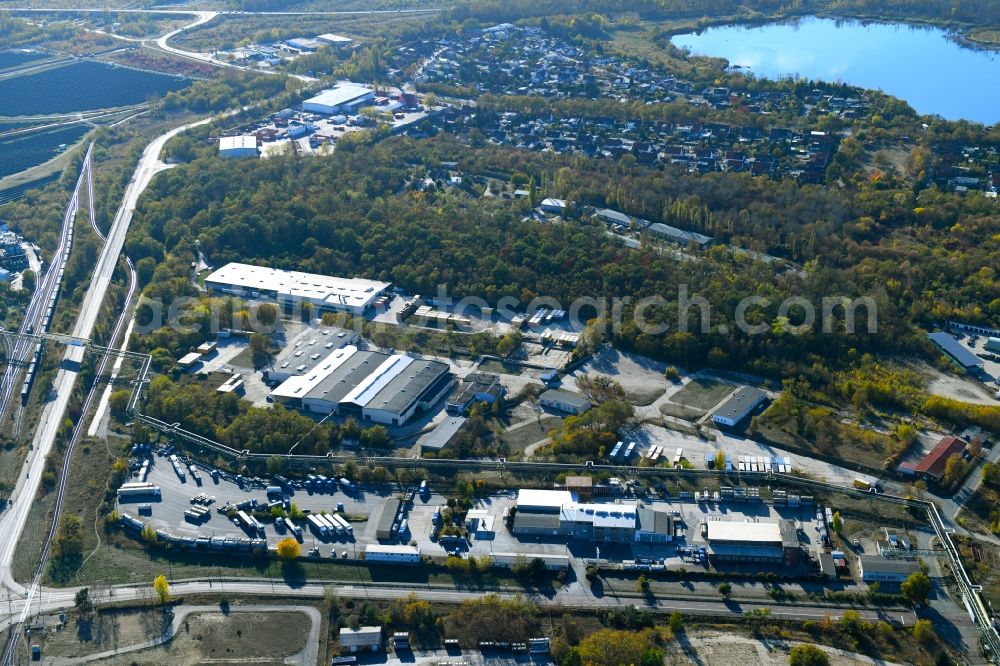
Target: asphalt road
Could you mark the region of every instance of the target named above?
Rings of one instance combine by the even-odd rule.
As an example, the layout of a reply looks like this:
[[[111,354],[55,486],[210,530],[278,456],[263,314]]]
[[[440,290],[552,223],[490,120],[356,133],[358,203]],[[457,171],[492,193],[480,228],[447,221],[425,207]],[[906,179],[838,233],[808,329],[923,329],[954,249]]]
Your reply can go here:
[[[12,505],[0,517],[0,533],[6,536],[0,543],[0,583],[17,594],[24,595],[27,590],[14,580],[11,571],[12,559],[38,489],[45,463],[65,415],[85,349],[80,347],[68,347],[52,387],[55,397],[44,406],[24,468],[26,473],[19,481],[12,494]],[[79,338],[89,339],[92,333],[109,285],[122,250],[137,200],[155,174],[167,167],[158,159],[163,147],[170,138],[192,127],[209,122],[210,118],[171,130],[152,141],[143,153],[125,194],[92,277],[90,286],[85,296],[72,335]]]
[[[443,603],[457,603],[483,597],[483,592],[410,586],[331,585],[315,582],[300,584],[274,580],[217,580],[178,581],[171,584],[171,594],[181,596],[210,593],[255,596],[289,596],[320,600],[328,591],[342,598],[391,600],[404,599],[414,592],[424,600]],[[648,603],[634,597],[604,597],[596,599],[578,585],[572,585],[551,596],[528,595],[541,606],[584,608],[643,607],[663,612],[681,611],[706,615],[737,616],[757,609],[768,608],[773,617],[789,619],[840,617],[841,609],[806,605],[784,606],[773,603],[694,599],[657,601]],[[50,612],[72,607],[77,588],[45,589],[38,599],[32,602],[31,613]],[[152,585],[124,585],[92,591],[94,601],[98,603],[152,598]],[[864,619],[870,620],[887,619],[913,626],[915,614],[865,609],[859,611]],[[10,605],[16,616],[24,607],[26,600],[16,600]],[[12,622],[10,617],[0,620],[0,631]],[[511,597],[513,593],[497,592],[500,597]]]

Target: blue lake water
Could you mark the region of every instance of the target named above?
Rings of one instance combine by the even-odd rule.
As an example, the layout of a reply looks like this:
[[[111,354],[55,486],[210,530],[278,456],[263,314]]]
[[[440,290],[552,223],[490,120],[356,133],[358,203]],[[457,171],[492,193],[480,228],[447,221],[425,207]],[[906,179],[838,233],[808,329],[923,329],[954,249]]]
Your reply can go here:
[[[936,114],[951,120],[963,119],[989,124],[1000,121],[1000,52],[963,47],[941,29],[894,24],[811,18],[796,21],[752,26],[733,25],[709,28],[702,32],[675,35],[671,42],[696,54],[726,58],[731,65],[749,68],[756,75],[771,78],[791,76],[849,84],[871,89],[878,89],[906,101],[921,114]]]

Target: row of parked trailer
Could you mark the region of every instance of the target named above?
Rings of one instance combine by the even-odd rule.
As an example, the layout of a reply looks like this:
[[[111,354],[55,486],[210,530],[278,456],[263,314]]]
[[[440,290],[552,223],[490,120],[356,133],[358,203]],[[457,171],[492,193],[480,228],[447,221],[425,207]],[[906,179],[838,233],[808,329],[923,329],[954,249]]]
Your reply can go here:
[[[261,538],[211,537],[200,535],[196,537],[174,535],[165,530],[157,529],[155,533],[159,541],[181,547],[200,550],[219,551],[258,552],[267,551],[267,541]],[[119,513],[120,524],[127,530],[137,534],[142,532],[145,526],[144,522],[126,513]]]
[[[71,217],[63,253],[58,261],[58,273],[55,285],[46,307],[46,313],[37,330],[37,334],[43,334],[49,331],[60,294],[66,268],[73,242],[73,238],[76,215],[76,210]],[[27,404],[33,382],[41,364],[42,344],[38,343],[35,347],[23,384],[21,394],[22,404]],[[28,333],[35,332],[29,324]],[[49,270],[55,270],[53,265]]]
[[[630,442],[626,445],[623,441],[618,441],[614,447],[613,447],[609,457],[613,459],[617,458],[621,455],[626,461],[634,454],[636,446],[636,442]]]
[[[353,536],[353,526],[344,518],[337,514],[310,514],[305,517],[313,531],[320,539],[329,540],[335,537],[348,537]]]
[[[119,498],[130,498],[146,496],[155,497],[160,497],[161,491],[159,486],[147,481],[139,481],[137,482],[129,482],[125,483],[118,489],[117,493]]]

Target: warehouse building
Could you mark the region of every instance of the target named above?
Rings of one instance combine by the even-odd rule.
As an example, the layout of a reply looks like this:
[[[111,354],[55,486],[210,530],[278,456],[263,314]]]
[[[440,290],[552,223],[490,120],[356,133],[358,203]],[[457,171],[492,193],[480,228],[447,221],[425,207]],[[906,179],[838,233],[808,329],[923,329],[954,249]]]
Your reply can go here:
[[[890,559],[874,555],[860,555],[858,559],[859,572],[863,581],[868,583],[879,582],[900,583],[904,581],[911,575],[919,570],[919,566],[917,562],[909,560]]]
[[[424,359],[415,359],[404,354],[389,355],[379,352],[359,350],[354,344],[330,352],[310,369],[292,375],[271,392],[270,399],[290,407],[325,415],[336,413],[388,425],[403,425],[416,415],[430,408],[450,390],[453,384],[449,366],[442,362]]]
[[[600,543],[667,543],[673,539],[673,519],[668,513],[649,507],[640,507],[635,504],[583,503],[577,502],[574,494],[566,490],[535,490],[521,489],[518,494],[517,505],[512,533],[519,536],[560,536]]]
[[[403,354],[396,354],[387,359],[344,397],[340,404],[340,413],[358,415],[364,419],[387,425],[403,425],[419,411],[427,409],[445,395],[453,386],[449,365],[438,361],[413,358]]]
[[[478,402],[494,403],[505,395],[506,391],[505,387],[501,384],[499,375],[491,373],[472,373],[464,379],[460,387],[450,398],[447,405],[448,413],[461,414]]]
[[[336,400],[328,405],[321,401],[314,403],[310,397],[317,392],[317,388],[333,376],[339,376],[345,369],[366,356],[368,352],[360,352],[354,344],[332,351],[308,372],[291,376],[273,389],[269,397],[272,402],[283,403],[286,407],[324,414],[331,414],[337,411],[338,404]],[[339,395],[343,395],[353,387],[353,383],[342,388]],[[365,372],[371,372],[369,367]]]
[[[355,114],[363,106],[372,104],[375,99],[375,92],[367,87],[348,82],[337,84],[334,88],[322,91],[317,95],[304,101],[302,105],[303,111],[327,115],[332,115],[341,113],[350,115]]]
[[[714,520],[703,524],[703,534],[708,544],[707,551],[710,560],[720,562],[758,562],[789,566],[798,565],[802,550],[799,543],[794,520],[780,520],[776,522],[739,522]]]
[[[546,407],[571,414],[578,415],[587,411],[591,406],[590,401],[582,395],[559,389],[549,389],[541,394],[539,397],[540,404]]]
[[[669,513],[646,507],[639,507],[637,511],[637,519],[634,540],[639,543],[661,544],[672,542],[674,534],[674,518]]]
[[[941,439],[936,446],[913,467],[914,474],[933,482],[939,482],[944,475],[949,458],[956,455],[961,455],[966,448],[966,442],[956,437],[950,436]]]
[[[327,360],[333,351],[355,344],[358,337],[356,333],[342,328],[321,326],[317,328],[308,328],[297,335],[291,341],[272,361],[270,367],[264,370],[263,375],[264,381],[270,384],[281,383],[294,376],[306,376]]]
[[[576,501],[577,498],[568,491],[562,490],[551,490],[519,489],[516,503],[517,513],[541,513],[558,515],[562,506]]]
[[[652,234],[674,243],[678,243],[686,246],[690,243],[694,243],[700,247],[705,247],[712,243],[713,238],[699,233],[684,230],[671,226],[660,223],[653,223],[648,227],[648,231]]]
[[[563,505],[560,514],[560,528],[563,533],[571,537],[599,543],[629,543],[635,540],[637,513],[635,506],[611,504],[574,504]]]
[[[339,647],[341,655],[349,655],[367,652],[378,652],[382,646],[382,628],[375,626],[364,626],[357,629],[353,629],[346,627],[340,629],[339,638]]]
[[[353,43],[353,39],[345,36],[329,33],[317,36],[316,40],[327,45],[340,46],[344,46]]]
[[[971,373],[975,374],[982,370],[984,362],[972,352],[962,345],[951,335],[946,332],[936,332],[928,335],[928,338],[944,352],[949,357],[962,368]]]
[[[244,135],[242,136],[221,137],[219,140],[219,157],[225,159],[247,157],[258,157],[258,148],[257,137],[254,135]]]
[[[344,278],[290,271],[239,263],[229,263],[206,277],[205,286],[211,292],[219,293],[254,299],[271,299],[286,307],[296,304],[307,303],[313,306],[318,312],[341,311],[357,315],[364,314],[372,305],[390,287],[390,283],[357,278]]]
[[[712,415],[713,422],[729,427],[734,427],[767,400],[767,394],[762,390],[752,387],[743,386],[736,390]]]

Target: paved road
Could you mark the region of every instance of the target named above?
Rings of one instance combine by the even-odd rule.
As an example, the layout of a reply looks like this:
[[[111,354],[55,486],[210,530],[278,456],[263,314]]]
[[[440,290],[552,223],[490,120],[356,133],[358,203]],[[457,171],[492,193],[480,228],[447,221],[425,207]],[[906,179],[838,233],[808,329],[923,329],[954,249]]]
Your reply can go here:
[[[79,347],[68,347],[51,389],[56,397],[44,406],[25,466],[25,476],[20,478],[12,496],[12,505],[0,518],[0,533],[5,537],[0,543],[0,583],[16,594],[25,595],[25,588],[13,579],[11,565],[16,547],[38,490],[45,462],[64,418],[85,350]],[[170,138],[192,127],[209,122],[209,118],[168,131],[150,143],[142,155],[132,179],[126,189],[122,204],[115,218],[106,244],[93,274],[90,286],[81,305],[80,314],[72,333],[74,337],[90,339],[109,285],[120,256],[138,198],[148,185],[154,175],[167,167],[158,159],[163,146]]]

